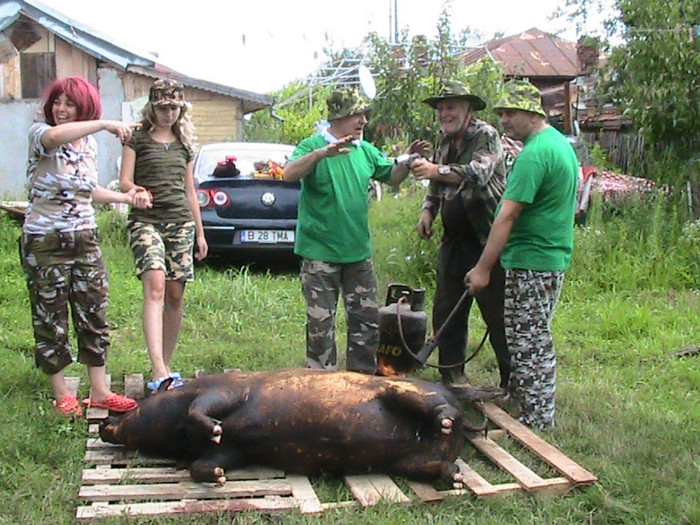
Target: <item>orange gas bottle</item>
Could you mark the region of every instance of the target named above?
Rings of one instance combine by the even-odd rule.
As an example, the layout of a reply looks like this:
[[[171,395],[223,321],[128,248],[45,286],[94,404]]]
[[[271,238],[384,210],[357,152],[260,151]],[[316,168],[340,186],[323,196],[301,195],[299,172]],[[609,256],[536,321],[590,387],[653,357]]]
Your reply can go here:
[[[378,374],[386,376],[397,375],[406,375],[418,368],[420,364],[414,356],[421,350],[425,342],[427,322],[427,314],[423,310],[425,295],[425,288],[413,289],[406,285],[395,283],[388,286],[385,306],[379,308],[379,344],[377,352]]]

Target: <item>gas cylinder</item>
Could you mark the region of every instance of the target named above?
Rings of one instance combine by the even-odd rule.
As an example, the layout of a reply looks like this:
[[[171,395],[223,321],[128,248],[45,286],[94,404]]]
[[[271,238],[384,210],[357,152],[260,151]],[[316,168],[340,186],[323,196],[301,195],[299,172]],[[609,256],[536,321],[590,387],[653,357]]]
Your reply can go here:
[[[377,354],[378,374],[386,376],[395,375],[406,375],[415,370],[420,364],[406,349],[406,345],[412,354],[418,354],[425,342],[427,322],[427,315],[423,310],[425,295],[425,289],[421,288],[415,289],[403,284],[394,283],[388,286],[385,306],[379,308],[379,343]]]

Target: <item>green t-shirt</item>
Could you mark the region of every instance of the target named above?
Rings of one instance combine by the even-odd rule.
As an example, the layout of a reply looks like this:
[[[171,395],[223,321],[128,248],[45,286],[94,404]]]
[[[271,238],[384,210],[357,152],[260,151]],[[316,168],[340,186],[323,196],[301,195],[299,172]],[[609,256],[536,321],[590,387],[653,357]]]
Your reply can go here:
[[[578,180],[578,159],[569,141],[552,126],[526,139],[523,150],[516,159],[507,180],[503,199],[526,204],[521,214],[515,222],[506,246],[501,256],[502,267],[510,269],[526,269],[540,271],[562,271],[568,268],[573,247],[573,233],[575,206]]]
[[[370,238],[368,219],[368,188],[370,177],[384,182],[389,178],[393,162],[380,153],[378,149],[368,142],[360,141],[359,145],[349,145],[350,153],[327,158],[320,160],[311,173],[302,179],[298,210],[298,222],[296,230],[295,253],[301,257],[332,263],[350,263],[360,261],[371,257]],[[300,142],[290,159],[294,160],[329,144],[322,135],[317,134]]]

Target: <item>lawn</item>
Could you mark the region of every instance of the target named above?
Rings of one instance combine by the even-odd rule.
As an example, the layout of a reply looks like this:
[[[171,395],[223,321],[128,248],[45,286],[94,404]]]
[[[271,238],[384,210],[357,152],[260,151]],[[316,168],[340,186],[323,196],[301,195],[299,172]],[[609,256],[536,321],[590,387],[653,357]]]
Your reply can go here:
[[[700,346],[700,226],[684,222],[683,214],[664,202],[636,203],[612,214],[601,211],[590,216],[586,227],[577,228],[575,255],[553,323],[558,361],[556,428],[542,436],[600,479],[598,483],[561,496],[542,499],[516,495],[486,500],[464,497],[436,505],[382,505],[364,510],[352,507],[328,511],[318,518],[291,513],[271,517],[252,513],[174,518],[107,520],[103,523],[322,523],[350,525],[372,522],[387,524],[700,524],[700,354],[679,357],[678,350]],[[86,423],[62,420],[52,413],[47,378],[33,366],[33,342],[26,290],[17,255],[18,224],[4,217],[0,218],[0,409],[5,423],[0,427],[0,523],[73,523],[87,433]],[[185,320],[173,365],[188,378],[197,370],[220,371],[224,369],[267,370],[304,365],[304,308],[295,267],[238,266],[211,264],[197,266],[197,281],[187,288]],[[436,241],[419,241],[415,232],[421,195],[410,190],[373,204],[371,219],[381,301],[390,282],[427,287],[426,309],[431,309]],[[103,212],[100,221],[111,286],[109,315],[113,330],[108,369],[114,379],[130,373],[150,373],[140,325],[141,291],[125,241],[123,218]],[[487,346],[467,368],[472,384],[497,384],[497,372],[492,350]],[[471,345],[477,345],[484,331],[476,308],[472,315]],[[431,381],[438,378],[436,370],[425,367],[416,374]],[[84,367],[75,363],[67,372],[83,377],[83,393],[86,385]]]

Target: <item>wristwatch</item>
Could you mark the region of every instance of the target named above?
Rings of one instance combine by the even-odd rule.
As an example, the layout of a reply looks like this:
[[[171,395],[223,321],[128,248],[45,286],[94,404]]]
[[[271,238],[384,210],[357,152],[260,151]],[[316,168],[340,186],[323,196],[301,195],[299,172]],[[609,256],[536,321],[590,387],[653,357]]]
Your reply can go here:
[[[449,166],[450,165],[439,165],[437,169],[437,173],[440,175],[446,175],[450,173],[451,169]]]

